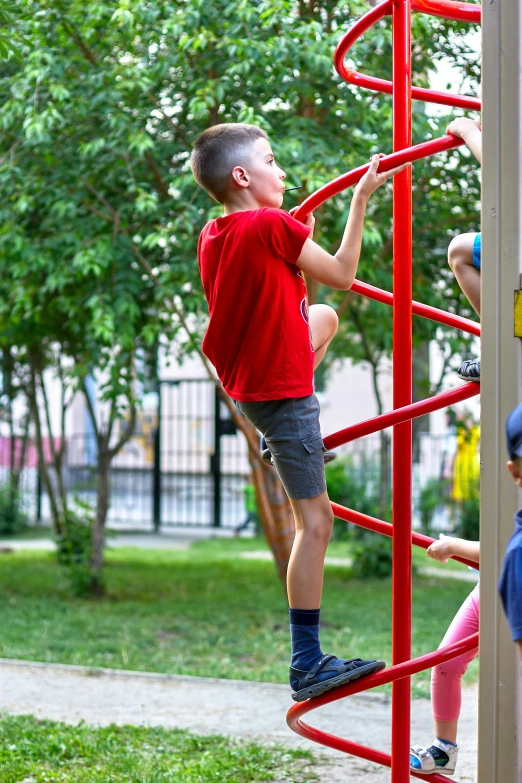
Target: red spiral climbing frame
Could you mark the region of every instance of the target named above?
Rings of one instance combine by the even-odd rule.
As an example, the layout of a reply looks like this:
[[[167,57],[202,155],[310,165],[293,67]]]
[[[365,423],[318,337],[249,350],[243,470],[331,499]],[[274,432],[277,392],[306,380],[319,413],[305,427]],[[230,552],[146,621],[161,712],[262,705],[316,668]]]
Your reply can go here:
[[[411,167],[394,177],[393,212],[393,294],[358,281],[351,287],[355,292],[393,307],[393,411],[350,427],[325,438],[326,448],[332,448],[393,425],[392,525],[332,503],[334,513],[338,518],[391,537],[393,544],[392,609],[392,666],[376,674],[335,690],[318,698],[292,706],[287,715],[288,725],[297,733],[314,741],[391,768],[391,783],[407,783],[411,776],[409,765],[410,731],[410,676],[463,654],[478,646],[478,633],[451,646],[411,660],[411,544],[427,548],[433,539],[412,532],[411,508],[412,434],[412,419],[471,397],[480,392],[479,385],[472,383],[412,404],[412,313],[475,335],[481,334],[478,325],[467,319],[412,301],[412,208]],[[393,95],[393,153],[383,158],[379,167],[383,172],[407,161],[414,161],[462,145],[462,140],[447,135],[412,147],[411,128],[411,99],[474,110],[480,110],[480,102],[474,98],[413,87],[411,61],[411,11],[450,19],[480,23],[481,9],[479,5],[450,0],[384,0],[356,23],[340,41],[334,57],[335,67],[340,76],[351,84]],[[319,730],[301,721],[305,714],[323,705],[389,682],[392,686],[392,756]],[[388,14],[392,16],[393,42],[393,82],[357,73],[345,64],[346,55],[355,42],[372,26]],[[330,182],[304,201],[294,217],[302,219],[328,199],[356,183],[369,168],[366,164]],[[430,774],[431,783],[447,783],[447,776]]]

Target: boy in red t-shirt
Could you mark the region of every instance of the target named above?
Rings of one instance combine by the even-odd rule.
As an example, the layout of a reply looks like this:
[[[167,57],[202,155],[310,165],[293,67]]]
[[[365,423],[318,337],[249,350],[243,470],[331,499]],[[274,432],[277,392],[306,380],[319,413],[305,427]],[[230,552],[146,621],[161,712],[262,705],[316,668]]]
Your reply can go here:
[[[198,138],[191,157],[192,171],[198,183],[224,207],[224,215],[206,224],[199,239],[198,260],[210,317],[202,347],[205,354],[213,364],[227,393],[265,438],[275,466],[292,505],[296,530],[287,579],[292,649],[290,680],[293,700],[302,701],[385,667],[384,662],[340,658],[322,653],[319,640],[319,619],[325,555],[333,524],[333,514],[326,489],[318,400],[313,392],[313,375],[337,329],[337,314],[324,304],[308,307],[304,274],[335,289],[348,290],[354,281],[360,253],[366,204],[372,192],[404,167],[378,174],[379,155],[373,157],[354,194],[341,246],[333,257],[312,241],[313,215],[303,225],[282,209],[285,173],[276,164],[266,133],[254,125],[230,124],[212,126]]]

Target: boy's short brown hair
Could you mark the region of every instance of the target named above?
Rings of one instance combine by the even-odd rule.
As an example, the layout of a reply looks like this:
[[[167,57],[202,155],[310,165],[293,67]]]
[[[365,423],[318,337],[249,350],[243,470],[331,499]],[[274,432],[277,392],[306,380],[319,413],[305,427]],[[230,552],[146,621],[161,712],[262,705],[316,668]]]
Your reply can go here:
[[[213,126],[202,133],[197,140],[191,155],[191,167],[195,179],[214,199],[221,203],[225,201],[230,183],[230,175],[235,166],[248,163],[252,145],[258,138],[267,138],[267,134],[260,128],[253,125],[237,123],[226,123]]]

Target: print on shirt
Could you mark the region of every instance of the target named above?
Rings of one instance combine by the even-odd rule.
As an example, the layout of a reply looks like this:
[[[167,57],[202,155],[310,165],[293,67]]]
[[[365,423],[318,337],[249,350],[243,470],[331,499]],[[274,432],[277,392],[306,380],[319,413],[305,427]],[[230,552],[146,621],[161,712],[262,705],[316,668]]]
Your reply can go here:
[[[301,302],[300,306],[301,314],[304,320],[308,327],[308,331],[311,351],[315,353],[313,345],[311,329],[309,323],[309,313],[307,293],[306,286],[306,282],[302,270],[298,270],[297,274],[302,280],[305,291],[305,295]]]

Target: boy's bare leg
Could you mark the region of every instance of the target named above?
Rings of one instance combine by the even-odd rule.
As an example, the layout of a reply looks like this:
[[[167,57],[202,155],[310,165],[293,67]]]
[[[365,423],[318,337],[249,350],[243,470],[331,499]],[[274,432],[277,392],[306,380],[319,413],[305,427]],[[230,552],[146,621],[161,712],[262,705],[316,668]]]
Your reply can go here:
[[[329,306],[321,304],[318,304],[309,306],[309,323],[315,355],[314,358],[314,368],[315,370],[324,357],[329,344],[337,332],[338,324],[338,318],[334,309]]]
[[[287,573],[287,587],[289,607],[307,610],[314,610],[320,608],[324,570],[324,560],[333,525],[333,514],[327,492],[310,499],[290,499],[295,521],[296,533]]]
[[[355,658],[346,659],[323,653],[320,643],[320,607],[324,569],[324,559],[333,524],[333,515],[326,491],[314,498],[298,500],[291,499],[296,526],[296,534],[288,569],[287,582],[292,653],[290,669],[290,684],[293,691],[292,697],[297,701],[311,698],[359,677],[374,673],[385,667],[385,662]]]
[[[454,274],[461,289],[477,314],[480,315],[480,272],[473,264],[473,246],[476,235],[475,233],[470,233],[457,236],[451,242],[448,249],[448,262]]]
[[[287,585],[288,599],[290,607],[314,610],[320,608],[324,570],[324,560],[333,525],[333,514],[327,492],[318,496],[306,499],[290,499],[295,521],[296,533],[287,573]],[[314,370],[323,359],[329,344],[335,335],[338,325],[338,318],[333,308],[326,305],[318,304],[309,307],[309,322],[315,354]]]

